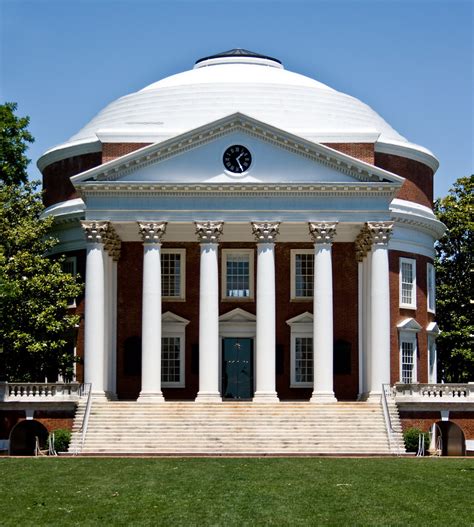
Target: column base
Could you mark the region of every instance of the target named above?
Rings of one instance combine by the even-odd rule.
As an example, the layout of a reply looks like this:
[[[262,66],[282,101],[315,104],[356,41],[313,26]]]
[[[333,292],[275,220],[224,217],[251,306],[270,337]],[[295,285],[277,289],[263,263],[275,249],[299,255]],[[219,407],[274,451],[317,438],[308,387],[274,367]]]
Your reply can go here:
[[[337,403],[337,400],[335,396],[334,392],[324,392],[314,391],[310,400],[311,403]]]
[[[106,394],[107,393],[103,391],[99,391],[95,392],[93,390],[91,393],[91,397],[94,401],[105,402],[109,400]]]
[[[151,403],[163,403],[166,401],[165,400],[161,392],[141,392],[137,400],[137,402]]]
[[[365,398],[364,400],[368,402],[375,403],[380,403],[382,395],[382,391],[371,391],[370,393],[364,394]]]
[[[218,392],[198,392],[197,396],[195,400],[196,403],[221,403],[222,401],[222,397],[220,393]]]
[[[119,399],[118,398],[116,393],[110,391],[106,391],[105,393],[107,400],[111,401],[115,401]]]
[[[259,391],[261,392],[255,392],[255,393],[252,401],[258,403],[276,403],[280,402],[276,392],[265,392]]]

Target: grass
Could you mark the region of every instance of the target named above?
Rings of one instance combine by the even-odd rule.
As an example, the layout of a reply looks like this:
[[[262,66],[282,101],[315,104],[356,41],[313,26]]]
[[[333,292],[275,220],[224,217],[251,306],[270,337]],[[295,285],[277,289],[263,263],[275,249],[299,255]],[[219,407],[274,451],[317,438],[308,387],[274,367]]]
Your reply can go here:
[[[34,525],[169,526],[253,526],[344,525],[463,526],[474,525],[474,459],[411,459],[259,458],[209,459],[67,458],[0,458],[0,523],[1,527]]]

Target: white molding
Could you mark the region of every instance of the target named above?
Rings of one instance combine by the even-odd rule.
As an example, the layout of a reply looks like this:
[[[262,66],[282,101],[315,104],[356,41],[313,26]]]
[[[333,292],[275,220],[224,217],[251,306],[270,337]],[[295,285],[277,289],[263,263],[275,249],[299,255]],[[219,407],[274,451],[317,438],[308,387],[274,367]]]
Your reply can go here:
[[[441,332],[438,325],[437,322],[430,322],[426,328],[426,331],[429,335],[430,333],[435,339]]]
[[[185,388],[185,339],[186,327],[190,321],[171,312],[168,311],[162,314],[162,337],[172,337],[180,339],[180,380],[177,382],[161,382],[161,386],[165,388]]]
[[[86,206],[82,198],[76,198],[74,199],[68,200],[56,203],[44,209],[41,214],[40,218],[42,219],[52,215],[56,218],[56,222],[62,216],[83,215],[85,211]]]
[[[172,296],[162,296],[162,302],[186,301],[186,249],[182,248],[161,248],[161,255],[166,254],[180,254],[180,295]],[[163,270],[163,264],[162,267]]]
[[[416,268],[416,259],[408,258],[404,257],[400,257],[399,260],[399,308],[406,309],[411,309],[415,310],[417,306],[417,301],[416,297],[417,293]],[[413,276],[411,294],[412,298],[412,302],[410,304],[402,302],[402,264],[410,264],[412,271],[412,278]]]
[[[92,153],[101,152],[102,150],[102,142],[89,139],[82,142],[80,141],[73,143],[68,143],[54,147],[48,150],[38,159],[37,164],[38,169],[42,172],[48,166],[55,162],[65,159],[81,155]]]
[[[399,332],[413,332],[417,333],[422,330],[422,326],[414,319],[412,318],[406,318],[401,322],[397,324],[397,328]]]
[[[243,249],[235,248],[229,249],[221,249],[221,300],[227,302],[238,302],[253,301],[255,297],[254,278],[254,249],[242,248]],[[249,296],[245,297],[238,297],[226,296],[227,286],[227,254],[243,254],[248,255],[249,259]]]
[[[426,289],[427,311],[430,313],[435,314],[436,310],[436,280],[435,269],[433,263],[427,262],[426,267]],[[434,307],[430,308],[430,303],[432,303]],[[431,282],[431,288],[430,285],[430,280]]]
[[[390,141],[377,141],[374,146],[375,152],[390,154],[405,158],[411,159],[419,162],[429,167],[435,173],[439,167],[439,161],[429,150],[413,143],[409,143]]]
[[[291,327],[290,338],[290,360],[291,364],[290,373],[290,388],[313,388],[313,382],[296,382],[296,338],[311,338],[313,341],[313,314],[307,311],[285,321]],[[314,375],[314,363],[313,365],[313,377]]]
[[[290,252],[290,301],[313,301],[313,295],[305,297],[300,296],[296,296],[296,256],[300,254],[309,254],[313,255],[313,267],[314,265],[314,249],[291,249]],[[314,277],[314,271],[313,274]]]

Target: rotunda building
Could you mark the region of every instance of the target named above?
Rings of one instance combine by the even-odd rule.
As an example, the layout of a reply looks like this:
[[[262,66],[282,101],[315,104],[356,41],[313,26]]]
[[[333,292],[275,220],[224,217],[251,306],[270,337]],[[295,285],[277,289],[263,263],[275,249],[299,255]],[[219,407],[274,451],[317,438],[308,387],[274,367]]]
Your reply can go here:
[[[433,178],[439,163],[430,151],[404,138],[368,105],[317,81],[286,69],[278,59],[239,49],[199,59],[191,70],[168,77],[110,103],[69,140],[47,151],[37,162],[43,176],[46,213],[55,217],[56,253],[67,255],[66,265],[85,279],[85,296],[75,300],[74,309],[83,316],[77,335],[76,352],[83,360],[77,371],[77,380],[92,383],[93,396],[144,401],[182,400],[267,402],[305,400],[317,403],[380,399],[385,384],[437,383],[433,245],[445,228],[432,214]]]

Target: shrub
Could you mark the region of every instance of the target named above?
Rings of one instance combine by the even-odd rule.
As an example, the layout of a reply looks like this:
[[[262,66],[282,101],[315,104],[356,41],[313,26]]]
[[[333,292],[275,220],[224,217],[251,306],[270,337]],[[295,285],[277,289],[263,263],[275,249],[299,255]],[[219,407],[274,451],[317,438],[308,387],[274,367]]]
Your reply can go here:
[[[67,452],[71,438],[71,432],[66,429],[58,429],[53,432],[54,434],[54,447],[57,452]]]
[[[429,447],[429,433],[423,433],[420,429],[416,428],[409,428],[403,433],[405,445],[407,452],[417,452],[419,443],[419,434],[423,434],[425,451],[427,451]]]

